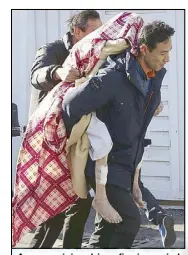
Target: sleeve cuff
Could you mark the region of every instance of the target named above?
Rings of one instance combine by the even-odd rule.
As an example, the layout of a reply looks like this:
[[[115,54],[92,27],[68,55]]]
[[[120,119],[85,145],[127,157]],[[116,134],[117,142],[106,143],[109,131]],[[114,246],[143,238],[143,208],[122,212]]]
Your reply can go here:
[[[49,71],[50,77],[51,80],[56,81],[58,81],[54,79],[53,76],[54,73],[57,69],[63,67],[60,65],[53,65],[50,69]]]
[[[113,144],[110,135],[106,126],[103,122],[98,119],[94,113],[92,113],[92,115],[91,120],[86,132],[88,136],[90,142],[91,148],[89,149],[89,153],[92,160],[96,160],[101,159],[105,156],[109,155],[107,154],[111,151]]]

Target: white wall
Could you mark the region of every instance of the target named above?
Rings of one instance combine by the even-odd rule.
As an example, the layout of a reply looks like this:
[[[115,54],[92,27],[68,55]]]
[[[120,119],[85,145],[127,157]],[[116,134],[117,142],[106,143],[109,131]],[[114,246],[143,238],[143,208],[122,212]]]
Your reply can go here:
[[[29,109],[31,90],[38,94],[38,91],[31,86],[30,81],[30,72],[35,55],[38,48],[47,43],[59,39],[66,31],[66,27],[65,23],[71,15],[72,10],[62,11],[64,10],[13,10],[12,13],[12,81],[12,102],[16,103],[18,107],[19,119],[20,125],[27,125]],[[12,162],[13,182],[14,184],[14,180],[16,165],[17,157],[19,150],[21,142],[21,137],[12,138]]]
[[[27,37],[27,11],[20,11],[14,12],[13,10],[12,17],[12,101],[18,105],[19,116],[19,120],[20,124],[25,124],[27,118],[28,104],[27,100],[28,96],[29,80],[29,71],[28,66],[29,62],[27,60],[27,44],[28,46]],[[13,173],[15,172],[15,168],[17,156],[19,149],[21,140],[20,136],[12,139],[12,163]]]
[[[184,47],[185,47],[184,43],[185,37],[184,32],[184,28],[182,25],[184,22],[184,11],[180,11],[176,12],[176,27],[177,47],[176,49],[177,53],[177,67],[178,85],[177,83],[178,89],[178,114],[179,120],[178,118],[179,140],[179,155],[180,173],[179,171],[180,177],[180,182],[179,182],[181,197],[183,197],[184,189],[184,173],[185,169],[184,156],[184,146],[185,142],[184,129],[184,122],[185,124],[184,115],[184,109],[185,101],[184,103],[185,93],[185,77],[184,66],[183,62],[185,58],[185,54]]]

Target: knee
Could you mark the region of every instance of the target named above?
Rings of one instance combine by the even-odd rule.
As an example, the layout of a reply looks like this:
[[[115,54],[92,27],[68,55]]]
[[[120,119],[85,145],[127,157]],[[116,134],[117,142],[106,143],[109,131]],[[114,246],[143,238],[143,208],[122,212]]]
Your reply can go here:
[[[122,226],[122,231],[127,233],[128,231],[131,235],[132,234],[136,236],[136,235],[139,230],[141,225],[141,219],[139,211],[137,212],[135,212],[134,215],[123,218],[123,222],[119,224],[123,225]]]
[[[110,242],[110,248],[125,248],[123,249],[131,248],[132,245],[139,230],[141,222],[140,219],[140,215],[136,215],[136,217],[134,213],[134,216],[132,216],[126,215],[123,219],[123,221],[116,226],[115,230]]]
[[[132,233],[135,234],[139,231],[141,224],[141,218],[139,210],[137,210],[130,220],[128,226],[130,227],[130,231],[134,232]]]
[[[138,212],[133,219],[133,223],[134,227],[133,228],[136,233],[139,231],[141,224],[141,218],[139,210],[138,211]]]
[[[92,203],[92,199],[90,195],[91,194],[89,194],[86,199],[79,199],[79,206],[81,209],[82,207],[85,212],[90,212],[90,210]]]

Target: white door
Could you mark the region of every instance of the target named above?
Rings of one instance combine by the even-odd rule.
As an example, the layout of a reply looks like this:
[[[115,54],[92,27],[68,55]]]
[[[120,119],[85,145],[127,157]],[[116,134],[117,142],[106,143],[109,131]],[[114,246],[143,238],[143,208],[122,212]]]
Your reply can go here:
[[[151,190],[158,199],[165,199],[170,200],[183,199],[183,193],[181,192],[180,181],[179,153],[178,132],[178,98],[177,67],[177,57],[176,53],[177,43],[177,33],[173,37],[173,49],[170,55],[170,63],[166,65],[167,73],[163,81],[161,90],[164,109],[160,115],[156,117],[154,117],[148,129],[147,136],[152,139],[152,145],[145,150],[143,167],[142,170],[142,179],[146,187]],[[172,10],[133,10],[142,16],[145,23],[157,20],[162,20],[174,28],[176,32],[178,27],[176,23],[176,11]],[[124,10],[104,10],[102,17],[103,21],[107,21],[118,13],[122,12]],[[183,38],[178,42],[183,44]],[[184,24],[180,24],[183,30]],[[184,169],[180,170],[184,172]],[[181,45],[179,45],[180,49]]]

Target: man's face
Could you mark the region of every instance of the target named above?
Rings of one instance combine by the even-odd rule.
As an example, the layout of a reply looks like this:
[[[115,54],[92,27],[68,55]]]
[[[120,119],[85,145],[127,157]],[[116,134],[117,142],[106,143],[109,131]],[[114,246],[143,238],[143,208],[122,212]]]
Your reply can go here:
[[[154,71],[158,71],[162,68],[163,68],[166,63],[169,62],[169,52],[171,51],[172,47],[172,42],[170,37],[167,41],[159,43],[155,46],[157,47],[151,51],[150,52],[146,45],[145,48],[145,50],[141,50],[143,57],[143,59],[145,63],[148,68]],[[142,46],[141,47],[142,49]]]
[[[75,28],[75,36],[77,40],[78,41],[85,37],[87,35],[99,28],[102,24],[101,20],[99,19],[89,19],[87,23],[88,25],[86,31],[83,31],[79,28]]]

